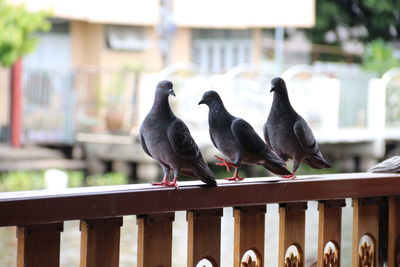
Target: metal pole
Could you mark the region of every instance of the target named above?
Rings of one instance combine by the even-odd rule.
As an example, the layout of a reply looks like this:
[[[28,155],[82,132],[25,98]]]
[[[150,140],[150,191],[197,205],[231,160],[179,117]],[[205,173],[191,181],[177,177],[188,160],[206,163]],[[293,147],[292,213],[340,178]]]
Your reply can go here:
[[[284,45],[284,27],[276,27],[275,32],[275,57],[276,73],[278,76],[281,75],[283,68]]]
[[[19,59],[11,68],[11,93],[10,95],[11,99],[10,104],[11,102],[10,123],[10,142],[11,146],[16,148],[21,146],[21,131],[22,125],[21,121],[22,117],[22,59]]]
[[[157,28],[159,35],[159,47],[161,55],[163,68],[171,64],[171,53],[172,37],[176,30],[176,25],[173,18],[172,9],[172,4],[171,0],[160,0],[159,4],[160,6],[159,18],[159,22]]]

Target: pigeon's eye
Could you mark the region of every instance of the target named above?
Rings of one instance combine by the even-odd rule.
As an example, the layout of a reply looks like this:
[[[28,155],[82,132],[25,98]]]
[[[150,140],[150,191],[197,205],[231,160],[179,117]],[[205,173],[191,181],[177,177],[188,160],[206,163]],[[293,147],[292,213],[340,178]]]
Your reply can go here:
[[[164,88],[165,88],[165,85],[163,84],[159,87]]]

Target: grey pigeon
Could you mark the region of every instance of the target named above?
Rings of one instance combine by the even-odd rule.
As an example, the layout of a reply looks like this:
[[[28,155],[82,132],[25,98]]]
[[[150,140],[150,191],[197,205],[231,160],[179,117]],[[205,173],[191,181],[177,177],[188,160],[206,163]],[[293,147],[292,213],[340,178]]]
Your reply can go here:
[[[290,103],[287,90],[286,85],[283,79],[278,77],[271,80],[272,87],[270,92],[274,92],[273,102],[271,108],[267,121],[264,125],[264,135],[266,143],[285,161],[292,159],[294,160],[292,175],[285,178],[294,178],[296,170],[297,170],[301,161],[313,168],[318,169],[332,167],[326,161],[319,150],[317,143],[310,128],[306,122],[293,108]]]
[[[231,160],[230,162],[218,157],[215,157],[220,160],[216,165],[225,166],[229,172],[229,167],[234,167],[235,171],[233,176],[226,179],[236,181],[244,179],[238,175],[242,163],[253,165],[261,165],[276,174],[283,175],[291,174],[286,168],[286,164],[272,151],[267,146],[261,138],[257,134],[250,124],[244,120],[233,116],[227,111],[218,93],[214,91],[208,91],[204,93],[202,100],[198,103],[208,105],[209,109],[209,116],[208,116],[210,136],[215,147]]]
[[[141,143],[144,151],[158,162],[163,170],[164,176],[162,182],[158,183],[151,183],[154,185],[158,185],[178,187],[177,181],[181,173],[189,176],[196,177],[208,185],[212,186],[216,186],[214,175],[203,158],[201,152],[192,137],[187,126],[180,119],[175,116],[170,107],[168,99],[169,95],[175,96],[172,82],[165,80],[158,83],[156,90],[153,106],[147,115],[140,128]],[[170,169],[173,169],[174,178],[172,183],[168,181]]]
[[[394,156],[379,163],[375,165],[368,170],[368,172],[375,173],[400,173],[400,156]]]

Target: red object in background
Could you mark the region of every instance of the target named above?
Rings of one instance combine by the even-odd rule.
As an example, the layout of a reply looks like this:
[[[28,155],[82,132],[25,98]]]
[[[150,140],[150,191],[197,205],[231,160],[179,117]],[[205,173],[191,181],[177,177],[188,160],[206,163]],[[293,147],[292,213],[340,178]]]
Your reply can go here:
[[[14,64],[11,69],[11,99],[10,104],[11,102],[10,123],[10,143],[12,147],[21,147],[21,130],[22,126],[21,122],[22,114],[22,59],[18,59]]]

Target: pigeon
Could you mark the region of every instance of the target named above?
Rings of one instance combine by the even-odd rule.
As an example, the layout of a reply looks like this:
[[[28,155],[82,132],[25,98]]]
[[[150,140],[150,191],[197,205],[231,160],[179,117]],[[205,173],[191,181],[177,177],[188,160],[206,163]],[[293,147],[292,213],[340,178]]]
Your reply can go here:
[[[376,173],[400,173],[400,156],[394,156],[379,163],[370,168],[367,172]]]
[[[271,81],[272,87],[270,92],[274,92],[273,102],[271,108],[267,121],[264,125],[263,131],[265,140],[268,146],[273,150],[285,161],[292,158],[294,162],[292,174],[284,178],[294,178],[297,170],[301,161],[315,169],[330,168],[330,164],[326,162],[318,147],[317,143],[310,128],[306,122],[293,108],[290,103],[285,82],[282,78],[276,77]]]
[[[164,174],[162,182],[154,182],[151,184],[178,188],[177,180],[181,174],[198,178],[209,186],[216,186],[214,175],[203,158],[201,152],[192,137],[188,128],[185,123],[175,116],[170,107],[168,99],[169,95],[175,96],[172,82],[165,80],[158,83],[156,91],[153,105],[140,127],[140,136],[143,149],[148,155],[156,160],[162,168]],[[172,168],[174,177],[172,182],[168,182],[168,176]]]
[[[198,105],[205,104],[209,107],[209,114],[208,118],[209,124],[209,131],[212,142],[217,149],[230,159],[230,162],[224,159],[216,156],[219,162],[215,163],[220,166],[225,166],[229,172],[232,166],[235,170],[234,175],[230,178],[225,180],[236,181],[244,180],[239,175],[239,171],[242,163],[252,165],[261,165],[275,174],[284,175],[291,174],[286,168],[286,163],[281,159],[272,151],[268,148],[264,141],[257,134],[251,125],[243,119],[235,117],[227,111],[218,93],[214,91],[206,91]]]

